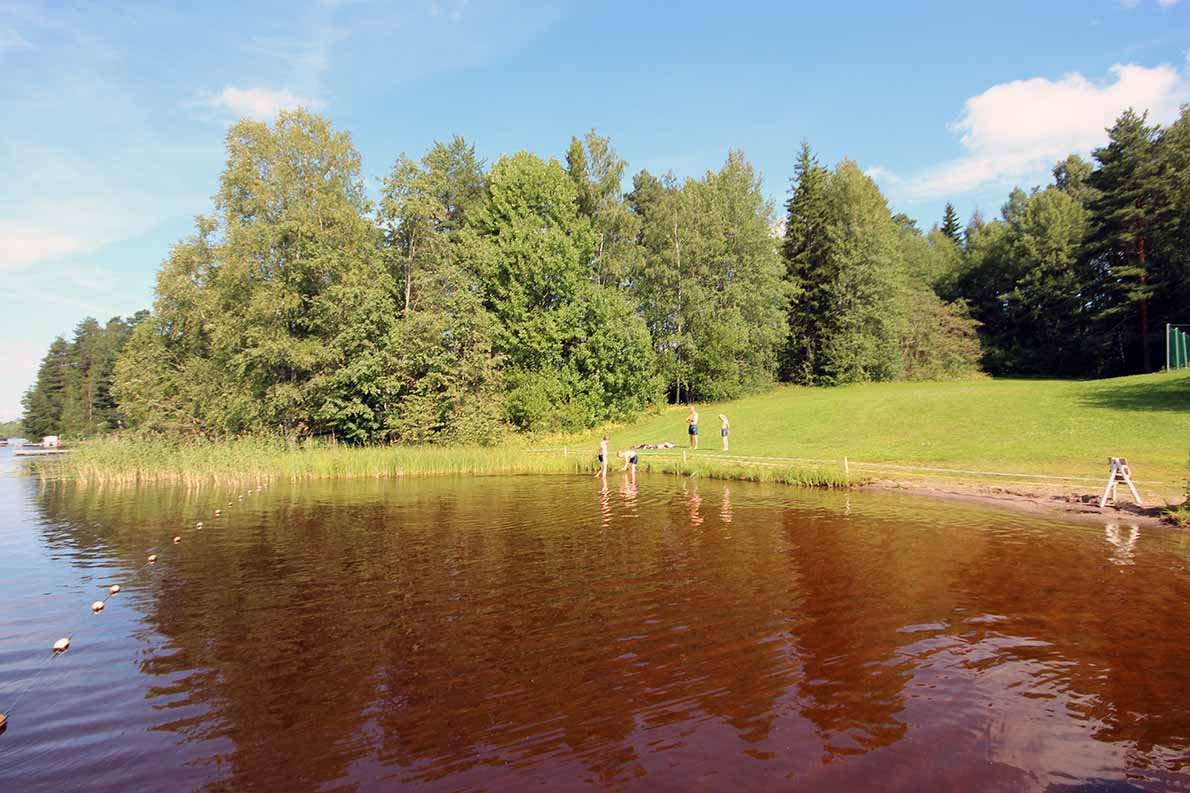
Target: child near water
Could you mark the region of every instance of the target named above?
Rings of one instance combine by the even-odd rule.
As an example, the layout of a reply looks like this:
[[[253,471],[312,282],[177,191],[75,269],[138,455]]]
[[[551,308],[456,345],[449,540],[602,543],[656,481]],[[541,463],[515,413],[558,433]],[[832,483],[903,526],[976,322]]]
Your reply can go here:
[[[689,414],[687,419],[689,440],[691,449],[698,449],[698,414],[692,402],[689,407]]]
[[[722,449],[725,452],[729,450],[729,421],[725,414],[718,414],[721,421],[721,427]]]
[[[624,451],[619,452],[618,456],[622,457],[625,461],[624,466],[622,470],[626,471],[630,469],[630,475],[633,481],[635,481],[638,459],[638,455],[635,449],[629,449]]]
[[[594,475],[606,478],[608,463],[608,449],[609,435],[605,433],[599,445],[598,458],[600,467]]]

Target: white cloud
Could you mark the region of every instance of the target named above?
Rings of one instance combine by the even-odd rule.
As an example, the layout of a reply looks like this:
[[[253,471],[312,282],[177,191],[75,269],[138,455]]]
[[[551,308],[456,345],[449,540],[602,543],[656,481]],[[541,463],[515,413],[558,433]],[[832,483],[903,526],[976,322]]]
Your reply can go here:
[[[22,222],[0,218],[0,271],[21,268],[45,259],[51,259],[85,250],[87,246],[84,242],[68,234],[59,231],[36,227]]]
[[[1177,4],[1180,0],[1158,0],[1158,5],[1164,8],[1172,7]]]
[[[131,186],[98,184],[95,173],[79,168],[79,185],[88,185],[89,197],[79,198],[70,196],[56,185],[47,184],[45,189],[53,191],[53,196],[21,204],[0,201],[0,273],[10,273],[70,257],[83,257],[114,243],[148,231],[160,218],[154,207],[155,196]],[[32,179],[22,176],[17,182],[32,183]],[[5,170],[0,160],[0,174]]]
[[[33,47],[29,41],[24,38],[21,34],[10,28],[0,28],[0,52],[9,49],[25,49]]]
[[[959,134],[964,155],[906,180],[906,192],[917,199],[962,194],[990,183],[1018,181],[1045,173],[1052,164],[1072,152],[1086,152],[1106,141],[1105,131],[1126,108],[1149,112],[1149,120],[1164,123],[1176,118],[1181,104],[1190,100],[1190,78],[1170,65],[1149,67],[1128,64],[1111,66],[1109,80],[1096,83],[1076,72],[1055,80],[1036,78],[999,84],[966,101],[962,115],[950,127]]]
[[[300,107],[311,109],[320,109],[325,105],[322,101],[314,98],[301,96],[287,89],[245,88],[229,85],[217,93],[201,92],[195,104],[238,117],[247,117],[259,120],[268,120],[276,116],[280,111]]]

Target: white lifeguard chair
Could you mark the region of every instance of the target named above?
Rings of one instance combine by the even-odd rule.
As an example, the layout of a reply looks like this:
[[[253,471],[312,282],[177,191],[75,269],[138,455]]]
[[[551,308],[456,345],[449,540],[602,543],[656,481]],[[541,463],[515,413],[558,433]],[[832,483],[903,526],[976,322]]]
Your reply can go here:
[[[1108,481],[1103,494],[1099,501],[1100,508],[1104,507],[1108,500],[1115,501],[1117,484],[1122,481],[1127,485],[1136,504],[1143,507],[1143,503],[1132,481],[1129,467],[1126,458],[1118,457],[1109,457],[1110,468]]]

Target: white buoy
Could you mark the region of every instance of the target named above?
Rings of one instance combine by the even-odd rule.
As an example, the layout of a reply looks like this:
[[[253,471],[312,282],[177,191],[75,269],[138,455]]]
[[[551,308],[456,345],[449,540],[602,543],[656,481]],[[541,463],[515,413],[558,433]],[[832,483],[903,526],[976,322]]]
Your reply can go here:
[[[121,587],[117,584],[114,584],[109,587],[110,594],[115,595],[121,591]]]
[[[214,514],[217,516],[220,516],[221,514],[221,510],[217,509],[216,509]]]
[[[204,528],[204,524],[202,521],[198,521],[195,528],[200,530]]]
[[[156,562],[157,558],[158,558],[156,554],[152,554],[147,557],[147,562],[151,564]]]
[[[105,606],[104,601],[96,601],[92,603],[91,608],[93,612],[97,613],[103,610]]]
[[[175,536],[172,541],[176,544],[180,543],[182,540],[181,536]]]
[[[70,640],[69,637],[63,637],[56,641],[53,646],[53,651],[57,653],[63,652],[67,650],[70,644]]]

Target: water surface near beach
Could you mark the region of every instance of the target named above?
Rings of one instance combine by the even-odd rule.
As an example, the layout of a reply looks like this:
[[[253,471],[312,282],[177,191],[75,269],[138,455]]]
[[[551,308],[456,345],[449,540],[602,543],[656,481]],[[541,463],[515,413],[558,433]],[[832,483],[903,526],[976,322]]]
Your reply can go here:
[[[0,791],[659,790],[1190,790],[1190,534],[1171,529],[1060,522],[1025,514],[885,493],[839,493],[661,476],[621,477],[492,477],[283,484],[266,489],[86,489],[15,478],[4,450],[0,492],[0,710],[26,687],[0,740]],[[88,609],[113,581],[124,587],[97,616]],[[70,651],[48,661],[53,640],[74,632]]]

